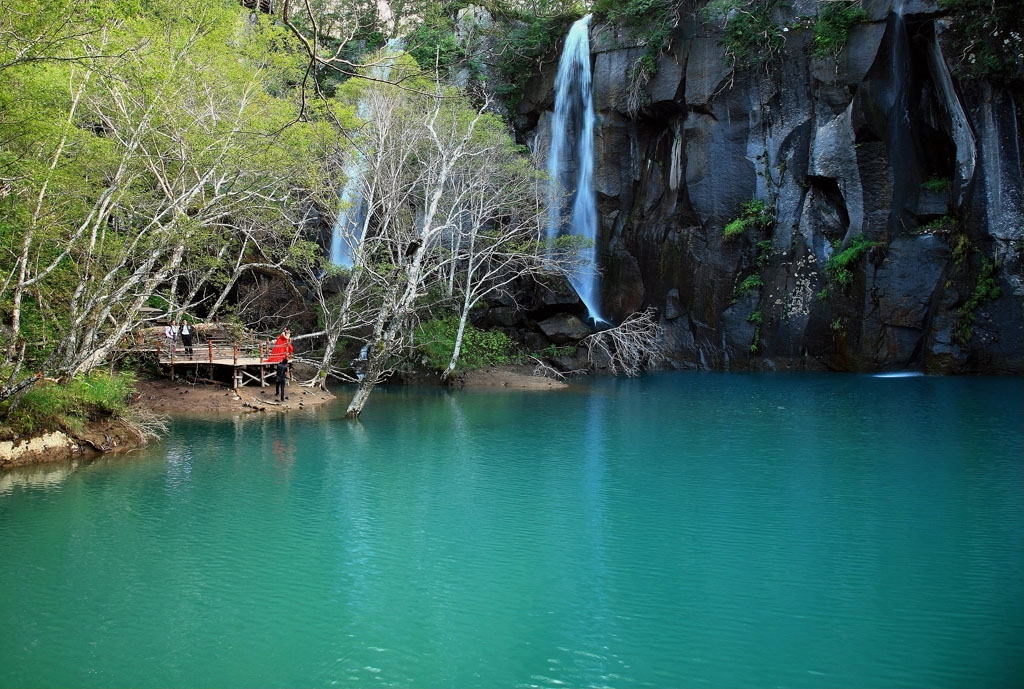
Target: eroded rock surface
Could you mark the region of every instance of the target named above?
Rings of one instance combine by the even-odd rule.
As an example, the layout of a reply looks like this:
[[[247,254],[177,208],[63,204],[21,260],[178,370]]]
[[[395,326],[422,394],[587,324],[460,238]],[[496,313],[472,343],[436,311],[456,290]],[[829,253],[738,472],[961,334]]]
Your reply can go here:
[[[660,309],[671,361],[678,367],[873,370],[916,368],[939,372],[1021,372],[1024,355],[1024,290],[1021,102],[1012,94],[985,83],[959,83],[951,73],[942,39],[943,17],[935,4],[926,0],[905,3],[901,14],[881,0],[869,8],[870,20],[854,28],[837,59],[812,56],[812,31],[790,30],[781,56],[740,72],[729,69],[718,35],[692,21],[683,23],[646,88],[646,106],[631,113],[625,93],[641,44],[620,27],[593,25],[594,104],[597,111],[595,182],[600,214],[599,251],[603,275],[602,309],[616,321],[647,305]],[[525,142],[536,142],[548,135],[551,75],[542,73],[528,88],[516,122],[532,124],[519,133]],[[774,212],[775,223],[727,241],[722,230],[751,198],[765,200]],[[853,258],[842,281],[825,269],[859,240],[873,243]],[[988,273],[999,288],[997,297],[971,301]],[[758,287],[738,296],[737,287],[751,275],[761,279]]]

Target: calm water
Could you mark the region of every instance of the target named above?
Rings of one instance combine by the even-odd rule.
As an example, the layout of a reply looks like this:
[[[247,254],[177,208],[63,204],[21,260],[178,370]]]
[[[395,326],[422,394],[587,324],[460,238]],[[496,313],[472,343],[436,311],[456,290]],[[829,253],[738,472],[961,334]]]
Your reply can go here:
[[[172,438],[141,453],[86,465],[0,474],[0,686],[213,687],[407,686],[411,687],[638,686],[792,687],[1021,686],[1024,682],[1024,403],[1020,379],[875,378],[864,376],[715,375],[690,373],[595,381],[558,393],[382,391],[373,397],[360,424],[343,421],[343,404],[299,415],[176,423]]]

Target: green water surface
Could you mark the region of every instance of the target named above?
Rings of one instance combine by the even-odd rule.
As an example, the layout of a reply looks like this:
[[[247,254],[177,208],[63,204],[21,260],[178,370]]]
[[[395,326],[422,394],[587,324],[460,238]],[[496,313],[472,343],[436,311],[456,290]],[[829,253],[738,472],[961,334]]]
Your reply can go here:
[[[561,392],[487,392],[402,389],[376,392],[359,424],[345,421],[342,404],[298,414],[175,422],[169,439],[125,457],[0,474],[0,687],[591,687],[1008,687],[1024,685],[1024,396],[1020,379],[883,378],[840,375],[734,375],[678,373],[627,380],[593,380]]]

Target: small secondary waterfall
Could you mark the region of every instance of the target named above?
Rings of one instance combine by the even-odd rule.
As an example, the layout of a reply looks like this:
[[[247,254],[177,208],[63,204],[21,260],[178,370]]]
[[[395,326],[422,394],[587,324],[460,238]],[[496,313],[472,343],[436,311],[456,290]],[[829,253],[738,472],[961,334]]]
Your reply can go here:
[[[346,162],[343,168],[346,181],[338,196],[345,207],[337,217],[333,228],[330,253],[332,263],[339,266],[349,268],[353,266],[355,249],[361,243],[363,227],[365,223],[367,208],[359,191],[362,184],[366,163],[362,155],[357,150]],[[394,64],[394,59],[403,48],[404,39],[391,39],[377,63],[370,68],[369,73],[371,77],[381,80],[388,78]],[[357,115],[364,120],[368,117],[367,105],[361,100],[357,105]]]
[[[555,82],[555,106],[551,124],[551,141],[549,150],[548,171],[550,178],[550,207],[547,234],[549,245],[559,236],[570,235],[588,239],[588,246],[579,249],[579,256],[583,265],[571,282],[595,323],[605,321],[599,314],[598,293],[598,275],[596,261],[597,215],[595,198],[592,186],[594,158],[593,136],[595,115],[593,108],[589,40],[588,32],[591,15],[587,15],[573,24],[566,38]]]

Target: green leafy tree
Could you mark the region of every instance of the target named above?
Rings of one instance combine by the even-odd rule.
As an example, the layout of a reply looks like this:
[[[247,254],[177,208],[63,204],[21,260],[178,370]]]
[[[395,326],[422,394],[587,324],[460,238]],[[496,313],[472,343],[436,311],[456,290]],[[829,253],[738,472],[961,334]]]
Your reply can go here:
[[[319,173],[309,154],[323,124],[298,121],[299,105],[287,80],[301,64],[301,53],[267,20],[251,22],[234,2],[148,0],[141,9],[131,5],[94,3],[76,26],[75,41],[52,42],[47,58],[7,60],[0,95],[0,166],[5,178],[0,267],[8,278],[0,287],[0,305],[8,360],[13,362],[6,387],[15,386],[22,367],[62,376],[81,375],[117,354],[122,341],[141,323],[141,308],[159,291],[175,306],[182,292],[189,301],[204,284],[228,279],[230,262],[282,267],[296,241],[304,187]]]

